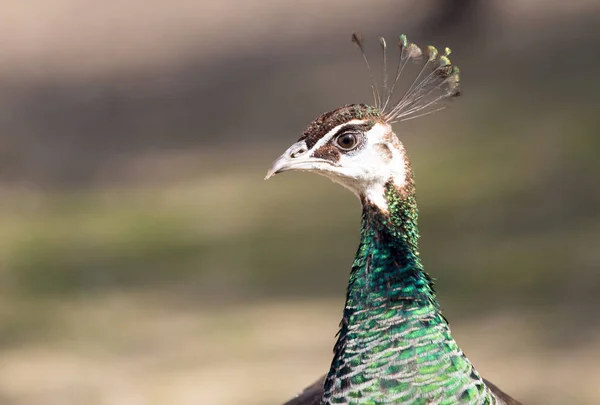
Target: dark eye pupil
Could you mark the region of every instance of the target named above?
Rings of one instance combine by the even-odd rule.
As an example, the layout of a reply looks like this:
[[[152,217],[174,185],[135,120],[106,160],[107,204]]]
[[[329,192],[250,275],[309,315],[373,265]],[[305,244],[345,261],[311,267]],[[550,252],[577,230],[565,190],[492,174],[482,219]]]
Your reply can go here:
[[[352,148],[356,143],[356,136],[353,134],[345,134],[341,136],[340,136],[337,141],[338,145],[343,148],[346,149]]]

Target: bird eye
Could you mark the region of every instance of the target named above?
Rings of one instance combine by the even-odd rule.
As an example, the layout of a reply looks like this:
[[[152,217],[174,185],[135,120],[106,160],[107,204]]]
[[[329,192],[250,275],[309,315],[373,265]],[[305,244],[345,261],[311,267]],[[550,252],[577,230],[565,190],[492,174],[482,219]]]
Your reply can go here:
[[[352,133],[345,133],[337,137],[336,142],[339,147],[344,150],[351,150],[357,145],[358,141],[356,134]]]

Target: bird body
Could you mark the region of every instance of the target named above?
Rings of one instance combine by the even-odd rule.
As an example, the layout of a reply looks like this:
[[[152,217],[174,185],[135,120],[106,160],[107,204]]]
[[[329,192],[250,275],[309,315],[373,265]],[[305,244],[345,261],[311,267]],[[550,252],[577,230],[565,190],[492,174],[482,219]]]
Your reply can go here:
[[[485,382],[455,342],[437,301],[432,279],[424,270],[418,250],[418,215],[412,171],[404,147],[392,129],[391,123],[428,113],[439,102],[458,94],[458,69],[450,64],[448,48],[441,57],[434,47],[427,47],[425,64],[401,100],[388,108],[394,87],[407,62],[424,57],[421,50],[401,35],[399,42],[400,60],[392,87],[387,87],[387,73],[384,67],[384,89],[380,92],[374,80],[375,107],[359,104],[347,105],[321,115],[311,123],[300,138],[273,165],[266,177],[288,170],[307,171],[323,175],[351,190],[360,199],[362,206],[360,242],[350,274],[345,305],[331,366],[325,380],[301,395],[295,404],[451,405],[456,404],[482,405],[487,404],[518,405],[494,386]],[[352,39],[362,49],[362,40],[355,34]],[[381,39],[385,66],[385,41]]]

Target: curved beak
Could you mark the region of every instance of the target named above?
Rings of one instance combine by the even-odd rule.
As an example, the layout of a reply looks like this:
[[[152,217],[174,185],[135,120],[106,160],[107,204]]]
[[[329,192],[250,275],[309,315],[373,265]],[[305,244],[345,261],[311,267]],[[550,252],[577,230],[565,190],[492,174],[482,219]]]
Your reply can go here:
[[[265,177],[266,180],[277,174],[287,171],[307,171],[323,169],[324,165],[330,166],[332,162],[319,158],[311,157],[307,150],[306,145],[304,141],[300,141],[288,148],[285,153],[275,160]]]
[[[294,162],[285,154],[276,159],[273,163],[271,167],[268,171],[264,179],[267,180],[276,174],[278,174],[287,170],[292,170]]]

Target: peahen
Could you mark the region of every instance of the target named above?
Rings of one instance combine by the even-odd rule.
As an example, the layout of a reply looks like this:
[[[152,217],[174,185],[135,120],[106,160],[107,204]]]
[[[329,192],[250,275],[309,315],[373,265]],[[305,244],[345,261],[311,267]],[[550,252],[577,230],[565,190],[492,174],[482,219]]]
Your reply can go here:
[[[430,276],[425,272],[418,251],[417,208],[412,170],[403,145],[392,130],[391,124],[418,117],[441,109],[440,103],[459,95],[459,70],[449,60],[450,48],[439,53],[432,45],[423,50],[402,35],[398,38],[399,61],[389,86],[386,68],[386,41],[380,38],[383,54],[383,84],[380,89],[373,75],[364,51],[362,40],[356,32],[351,39],[359,47],[371,74],[374,105],[355,104],[347,105],[321,115],[310,124],[296,143],[274,162],[266,178],[285,171],[306,171],[323,175],[351,190],[362,202],[360,242],[350,274],[345,305],[330,370],[327,374],[285,405],[365,404],[382,405],[393,404],[418,405],[489,404],[520,405],[516,401],[488,381],[482,378],[452,337],[448,322],[442,314]],[[394,91],[402,73],[411,68],[413,62],[423,64],[415,73],[416,77],[397,102],[392,102]]]

